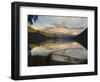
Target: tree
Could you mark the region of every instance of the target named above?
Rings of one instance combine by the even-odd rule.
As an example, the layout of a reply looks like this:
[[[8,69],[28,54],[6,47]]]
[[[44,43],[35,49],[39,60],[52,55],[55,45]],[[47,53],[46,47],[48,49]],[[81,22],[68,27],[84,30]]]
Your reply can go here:
[[[38,16],[36,15],[29,15],[28,17],[28,21],[31,26],[33,24],[33,20],[32,22],[33,19],[35,23],[38,19]]]

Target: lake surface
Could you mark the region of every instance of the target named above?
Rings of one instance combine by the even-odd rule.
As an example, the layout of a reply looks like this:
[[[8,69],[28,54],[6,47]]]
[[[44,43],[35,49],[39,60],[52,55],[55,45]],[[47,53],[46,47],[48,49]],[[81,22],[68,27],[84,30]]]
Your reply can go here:
[[[88,60],[87,56],[88,57],[86,48],[84,47],[79,43],[75,41],[67,41],[60,39],[56,39],[58,40],[47,40],[47,41],[36,44],[32,43],[34,44],[29,44],[30,49],[28,51],[28,66],[40,66],[55,65],[67,65],[82,64],[87,64],[87,58]]]

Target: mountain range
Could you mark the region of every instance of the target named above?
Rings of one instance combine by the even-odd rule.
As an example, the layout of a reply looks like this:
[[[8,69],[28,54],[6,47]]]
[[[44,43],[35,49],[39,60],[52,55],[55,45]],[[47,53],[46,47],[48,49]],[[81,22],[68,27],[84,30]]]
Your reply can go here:
[[[52,28],[54,27],[48,27],[44,29],[41,29],[39,30],[32,27],[28,26],[28,43],[36,43],[36,44],[47,41],[47,40],[54,39],[60,37],[60,39],[62,39],[68,36],[74,38],[74,40],[78,41],[80,43],[87,48],[87,29],[85,29],[85,30],[81,32],[81,31],[77,29],[73,29],[61,27],[57,28],[58,27]]]

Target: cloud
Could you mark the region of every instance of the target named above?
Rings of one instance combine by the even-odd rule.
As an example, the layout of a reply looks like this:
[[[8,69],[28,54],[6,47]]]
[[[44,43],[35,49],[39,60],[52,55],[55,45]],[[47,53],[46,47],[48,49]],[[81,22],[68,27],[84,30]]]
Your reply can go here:
[[[41,16],[42,15],[38,16],[38,20],[34,23],[32,23],[36,26],[41,27],[41,29],[45,27],[50,27],[51,25],[51,27],[55,25],[56,24],[63,24],[63,22],[66,27],[68,27],[66,26],[73,28],[87,27],[89,25],[87,24],[88,20],[87,17],[77,17],[65,16],[67,17],[63,16],[45,16],[47,15]]]
[[[59,23],[65,23],[66,26],[73,27],[78,27],[76,28],[81,27],[87,27],[87,17],[55,17],[55,20]]]

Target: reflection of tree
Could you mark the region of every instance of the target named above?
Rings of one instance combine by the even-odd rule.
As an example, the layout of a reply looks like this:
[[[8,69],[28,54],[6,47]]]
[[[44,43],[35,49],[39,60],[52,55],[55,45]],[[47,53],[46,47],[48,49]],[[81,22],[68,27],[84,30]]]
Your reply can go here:
[[[36,15],[28,15],[28,20],[29,24],[33,24],[33,20],[32,22],[33,19],[35,23],[38,19],[38,16]]]

